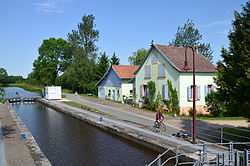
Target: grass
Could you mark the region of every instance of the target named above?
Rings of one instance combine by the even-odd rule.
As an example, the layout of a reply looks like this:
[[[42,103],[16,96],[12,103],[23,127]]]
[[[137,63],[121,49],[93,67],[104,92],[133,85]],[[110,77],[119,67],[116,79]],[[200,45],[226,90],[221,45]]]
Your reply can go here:
[[[93,108],[89,107],[85,105],[80,104],[75,102],[69,101],[66,101],[62,102],[76,107],[83,108],[90,110],[94,112],[107,115],[112,116],[112,115],[106,113]]]
[[[44,86],[40,86],[24,83],[12,83],[7,85],[10,87],[17,87],[22,88],[28,91],[40,93],[41,95],[43,87]]]
[[[61,95],[62,98],[66,98],[68,96],[66,95]]]
[[[75,93],[71,90],[67,89],[62,89],[62,92],[67,93],[72,93],[70,94]]]

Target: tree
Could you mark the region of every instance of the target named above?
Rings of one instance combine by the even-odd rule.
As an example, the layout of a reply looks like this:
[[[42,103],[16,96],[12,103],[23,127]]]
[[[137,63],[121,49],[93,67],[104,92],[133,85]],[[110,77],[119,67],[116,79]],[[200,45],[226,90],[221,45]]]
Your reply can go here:
[[[250,24],[249,19],[250,21],[250,2],[248,1],[245,6],[242,7],[243,12],[239,13],[236,10],[234,14],[235,18],[232,23],[233,29],[229,33],[228,37],[230,41],[229,49],[222,48],[221,55],[224,60],[217,62],[217,68],[218,72],[215,80],[217,85],[219,86],[218,91],[220,101],[225,103],[228,114],[232,116],[244,116],[250,118],[250,102],[249,100],[250,88],[249,89],[250,82]]]
[[[8,81],[8,75],[6,69],[2,68],[0,68],[0,83],[2,84],[6,84]]]
[[[147,54],[148,51],[146,49],[142,48],[140,49],[139,49],[135,52],[131,53],[134,54],[128,58],[129,63],[131,64],[129,65],[140,65],[144,59]]]
[[[168,84],[169,96],[169,100],[164,100],[165,105],[166,105],[170,112],[171,112],[178,115],[180,111],[179,103],[178,94],[176,88],[173,88],[172,83],[169,79],[167,82]]]
[[[0,85],[0,96],[4,96],[5,95],[4,90]],[[0,98],[0,102],[3,103],[6,101],[2,98]]]
[[[212,116],[217,117],[223,117],[226,113],[226,111],[225,102],[223,102],[219,100],[220,96],[221,95],[217,92],[213,92],[213,90],[211,93],[207,95],[205,99],[208,110],[211,114]]]
[[[115,54],[115,53],[114,51],[113,55],[110,60],[111,65],[119,65],[120,64],[120,60],[119,59]]]
[[[97,58],[96,52],[98,49],[95,43],[99,40],[99,31],[95,29],[95,22],[94,24],[95,17],[92,15],[84,15],[82,18],[82,22],[78,23],[77,30],[72,30],[72,33],[68,33],[68,41],[72,49],[73,58],[72,63],[66,72],[64,77],[67,86],[71,87],[74,91],[76,90],[81,93],[81,92],[86,93],[97,93],[97,87],[94,86],[97,81],[94,76],[95,71],[96,67],[96,56]]]
[[[69,45],[66,41],[61,38],[58,39],[52,38],[44,40],[43,41],[42,45],[38,48],[39,54],[37,60],[35,60],[33,64],[34,68],[34,76],[37,81],[43,84],[45,83],[50,85],[54,85],[57,77],[59,73],[65,71],[66,67],[67,67],[71,60],[71,56],[69,52]]]
[[[104,52],[99,59],[99,62],[96,67],[95,74],[96,80],[99,80],[103,77],[109,66],[109,59],[105,52]]]
[[[156,89],[155,82],[153,81],[149,81],[148,83],[149,97],[143,97],[144,101],[144,102],[148,104],[148,108],[153,111],[156,111],[156,108],[157,110],[160,104],[161,96],[159,92],[158,93],[156,97]]]
[[[200,43],[200,40],[202,40],[202,34],[200,34],[199,30],[194,28],[195,24],[194,25],[193,21],[188,19],[187,23],[185,23],[183,27],[178,26],[177,32],[175,35],[175,37],[170,44],[176,46],[180,47],[184,47],[188,45],[193,46],[198,46],[198,51],[203,55],[210,61],[212,61],[213,56],[212,55],[213,52],[211,48],[210,44]]]
[[[99,31],[93,28],[97,27],[96,26],[94,22],[95,18],[93,15],[84,15],[82,18],[82,22],[78,23],[77,28],[79,29],[75,30],[72,30],[72,33],[69,33],[68,36],[68,40],[71,45],[77,47],[83,48],[86,54],[89,56],[99,49],[95,45],[99,38]]]

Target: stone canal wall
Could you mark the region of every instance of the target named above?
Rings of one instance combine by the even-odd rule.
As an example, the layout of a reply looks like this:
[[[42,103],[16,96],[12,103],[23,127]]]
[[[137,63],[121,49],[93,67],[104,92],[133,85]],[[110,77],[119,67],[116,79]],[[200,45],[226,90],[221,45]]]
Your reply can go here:
[[[108,132],[110,132],[116,135],[134,142],[161,153],[170,148],[176,147],[180,144],[178,144],[174,142],[167,141],[158,137],[136,130],[120,125],[111,122],[106,120],[106,118],[111,118],[109,117],[105,117],[105,115],[100,115],[101,118],[102,116],[102,120],[99,118],[94,117],[84,113],[84,111],[82,112],[76,111],[76,110],[61,106],[57,105],[54,101],[51,102],[47,100],[43,99],[38,99],[37,101],[51,108],[55,109],[55,110],[66,114],[71,116],[88,123],[94,126],[102,129]],[[192,160],[191,158],[186,156],[181,156],[183,157],[178,158],[183,161],[188,161]],[[186,149],[182,152],[189,152],[193,151],[193,149]],[[171,156],[175,155],[175,151],[170,151],[169,155]],[[140,128],[142,126],[136,126]]]
[[[37,166],[51,166],[51,164],[49,160],[47,158],[43,153],[39,146],[32,135],[27,128],[21,119],[17,116],[16,112],[12,109],[11,105],[9,105],[9,110],[12,117],[17,126],[18,129],[21,133],[22,140],[24,141],[28,148],[34,161]]]

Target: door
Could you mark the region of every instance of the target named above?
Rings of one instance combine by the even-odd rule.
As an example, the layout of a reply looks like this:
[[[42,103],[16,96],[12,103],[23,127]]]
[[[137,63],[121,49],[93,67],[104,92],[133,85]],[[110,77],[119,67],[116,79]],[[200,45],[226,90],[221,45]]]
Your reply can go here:
[[[104,88],[100,88],[99,97],[101,98],[105,98],[105,89]]]
[[[115,100],[115,90],[113,90],[112,96],[112,100]]]

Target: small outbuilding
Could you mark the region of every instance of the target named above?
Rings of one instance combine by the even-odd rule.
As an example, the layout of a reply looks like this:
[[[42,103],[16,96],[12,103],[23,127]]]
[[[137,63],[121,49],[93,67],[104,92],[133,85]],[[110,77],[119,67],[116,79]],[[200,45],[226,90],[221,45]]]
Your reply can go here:
[[[51,100],[56,100],[61,99],[61,86],[46,86],[45,88],[44,95],[45,93],[45,98]]]
[[[126,102],[123,100],[131,98],[132,101],[133,90],[133,86],[132,83],[127,82],[134,77],[133,73],[137,70],[138,66],[124,65],[111,65],[99,82],[95,85],[98,86],[98,97],[112,100],[117,101]]]

